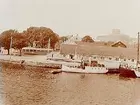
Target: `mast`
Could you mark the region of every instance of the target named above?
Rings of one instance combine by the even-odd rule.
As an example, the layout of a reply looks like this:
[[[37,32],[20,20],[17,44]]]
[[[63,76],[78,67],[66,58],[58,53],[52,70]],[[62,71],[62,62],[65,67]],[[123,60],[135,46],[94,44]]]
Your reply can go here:
[[[12,46],[12,37],[11,35],[10,46],[10,60],[11,60],[12,48],[11,50]]]
[[[74,56],[77,58],[77,44],[75,48]]]
[[[137,53],[137,67],[139,63],[139,31],[138,34],[138,40]]]
[[[48,52],[49,54],[50,46],[50,39],[49,37],[48,44]]]

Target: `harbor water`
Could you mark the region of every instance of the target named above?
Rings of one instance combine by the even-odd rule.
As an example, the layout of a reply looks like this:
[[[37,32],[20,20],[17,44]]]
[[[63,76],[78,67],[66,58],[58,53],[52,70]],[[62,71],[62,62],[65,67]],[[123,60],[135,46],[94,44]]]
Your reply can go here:
[[[47,72],[42,70],[14,69],[10,69],[2,68],[0,75],[0,104],[3,105],[140,105],[140,78],[134,79],[120,78],[118,74],[107,74],[109,75],[103,74],[81,74],[67,73],[51,74]]]

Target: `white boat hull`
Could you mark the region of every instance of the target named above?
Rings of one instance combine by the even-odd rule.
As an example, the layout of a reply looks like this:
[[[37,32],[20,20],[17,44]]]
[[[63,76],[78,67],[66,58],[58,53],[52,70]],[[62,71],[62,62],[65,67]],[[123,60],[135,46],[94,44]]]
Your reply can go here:
[[[85,66],[85,71],[91,73],[107,73],[108,71],[108,69],[104,67],[95,67]]]
[[[140,71],[134,70],[135,73],[138,78],[140,78]]]
[[[100,74],[105,73],[109,72],[108,71],[105,67],[90,67],[86,66],[85,69],[79,68],[67,67],[69,66],[62,65],[62,72],[66,72],[75,73],[102,73]]]

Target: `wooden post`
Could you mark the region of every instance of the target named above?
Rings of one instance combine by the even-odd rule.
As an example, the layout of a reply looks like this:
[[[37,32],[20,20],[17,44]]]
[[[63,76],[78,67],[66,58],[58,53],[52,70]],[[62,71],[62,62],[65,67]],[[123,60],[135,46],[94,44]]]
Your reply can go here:
[[[139,63],[139,31],[138,34],[138,40],[137,53],[137,67]]]
[[[48,44],[48,52],[49,54],[50,46],[50,39],[49,37]]]
[[[10,60],[11,62],[11,58],[12,50],[12,37],[11,35],[10,46]]]

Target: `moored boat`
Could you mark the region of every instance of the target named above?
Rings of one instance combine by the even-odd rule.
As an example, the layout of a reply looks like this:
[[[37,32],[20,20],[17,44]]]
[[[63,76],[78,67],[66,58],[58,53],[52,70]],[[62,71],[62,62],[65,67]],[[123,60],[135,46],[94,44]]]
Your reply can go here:
[[[120,76],[127,77],[134,78],[138,77],[139,79],[140,75],[140,67],[139,63],[140,65],[139,58],[139,31],[138,33],[138,41],[137,54],[137,60],[136,67],[132,68],[127,66],[123,67],[120,67]]]
[[[75,67],[74,67],[70,66],[72,67],[68,66],[62,65],[62,72],[76,73],[92,73],[99,74],[103,74],[108,72],[107,68],[103,67],[88,67],[88,66],[84,68],[86,69]]]
[[[104,74],[108,72],[108,69],[103,65],[99,65],[99,64],[95,66],[96,65],[85,65],[85,64],[82,66],[83,65],[79,66],[67,66],[69,65],[65,66],[67,65],[62,65],[62,72],[76,73],[91,73],[100,74]]]

